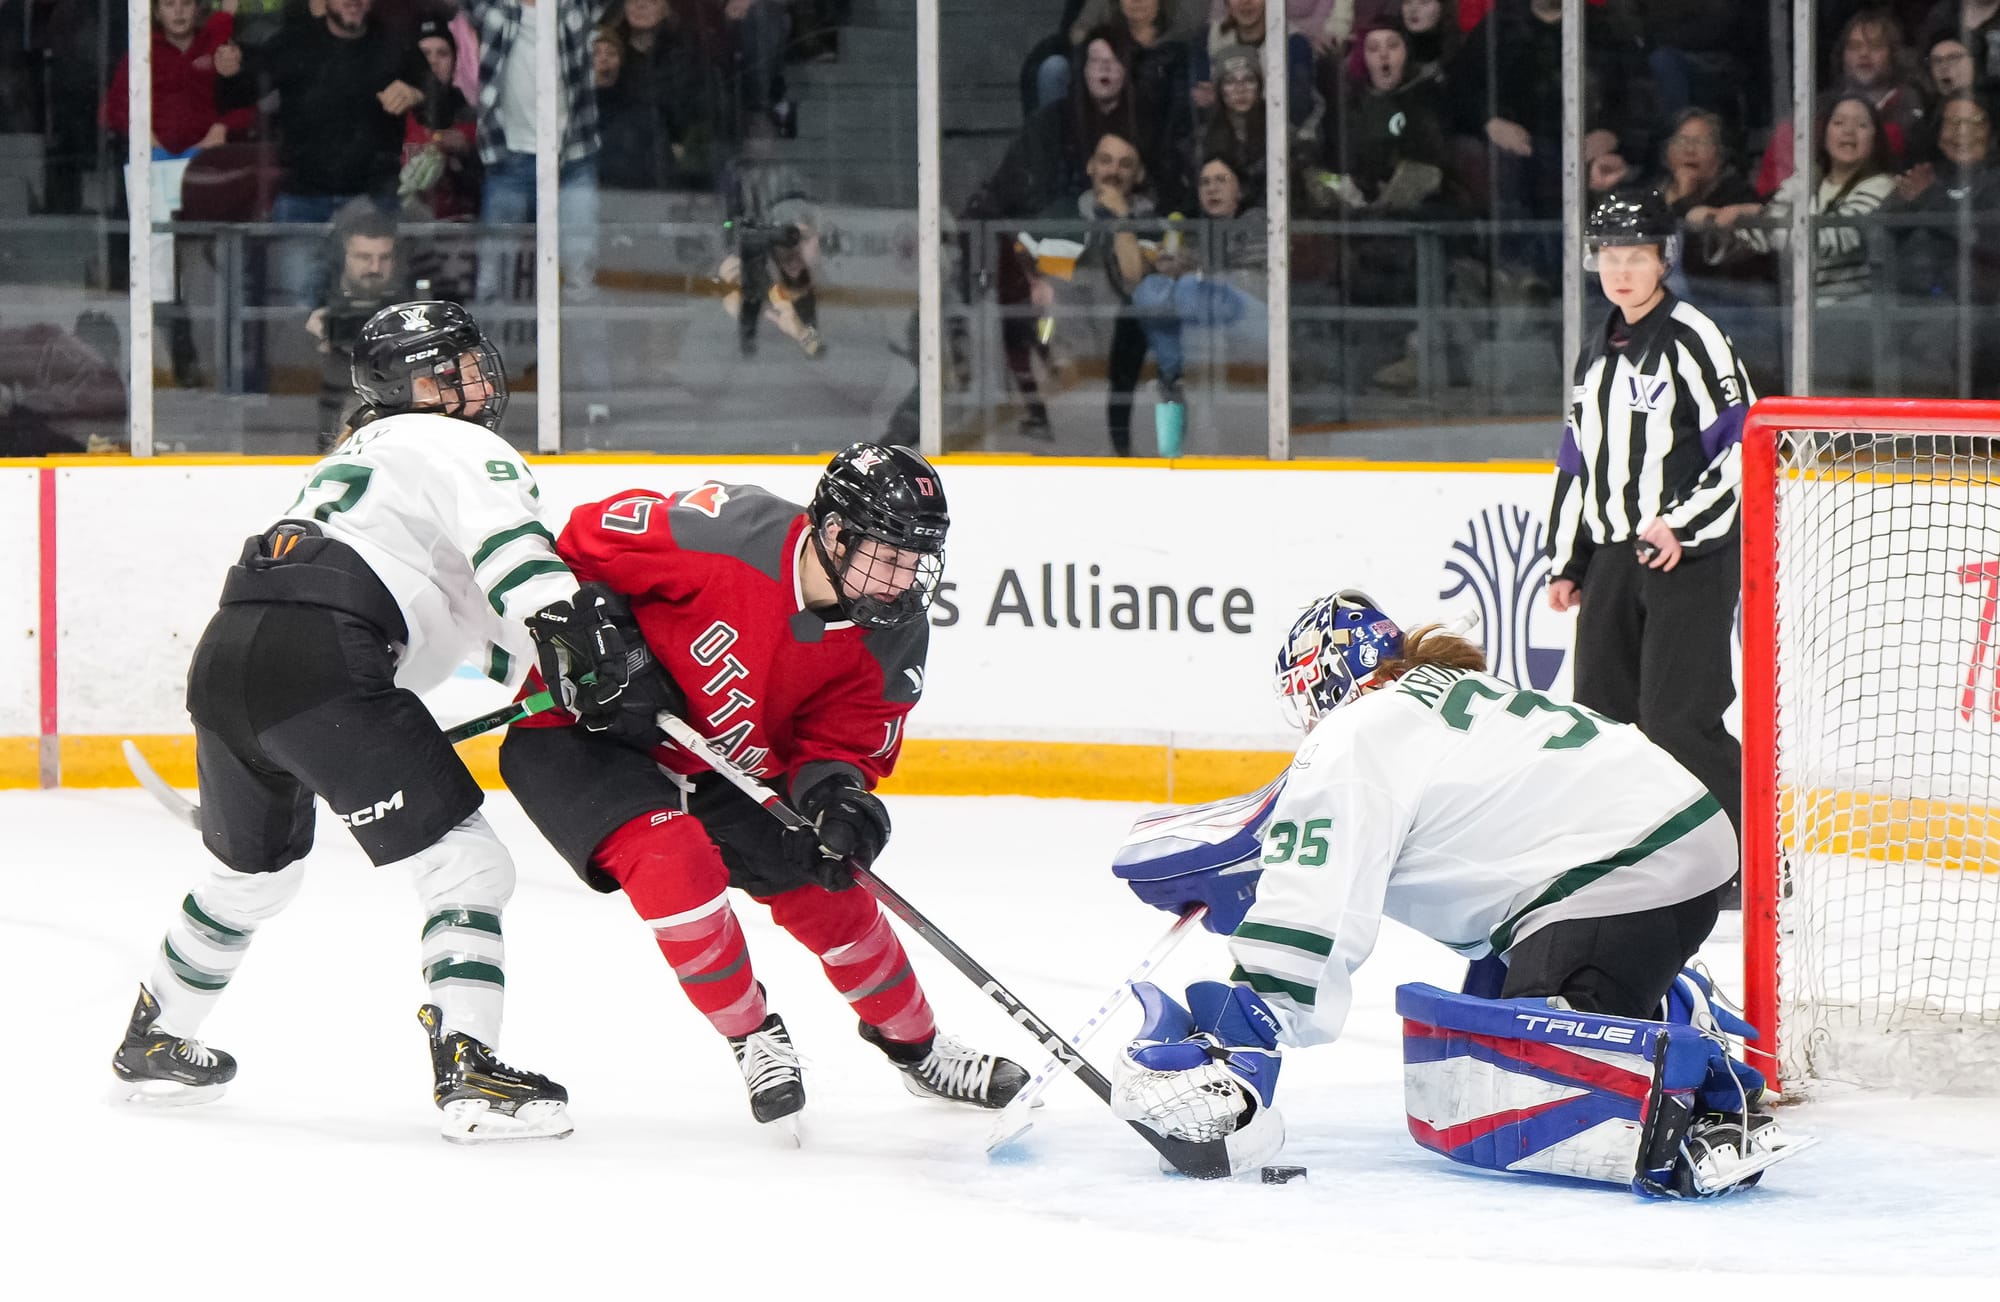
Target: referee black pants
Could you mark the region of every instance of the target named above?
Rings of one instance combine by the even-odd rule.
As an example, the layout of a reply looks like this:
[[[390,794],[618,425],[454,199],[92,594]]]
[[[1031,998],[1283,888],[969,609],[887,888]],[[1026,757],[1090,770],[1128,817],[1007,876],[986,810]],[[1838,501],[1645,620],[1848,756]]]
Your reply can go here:
[[[1733,540],[1725,548],[1683,561],[1670,572],[1643,567],[1629,542],[1608,543],[1594,550],[1582,583],[1575,651],[1573,688],[1576,701],[1617,721],[1633,723],[1699,779],[1720,804],[1741,840],[1741,747],[1723,726],[1723,715],[1734,696],[1731,660],[1731,638],[1740,589],[1740,545]]]

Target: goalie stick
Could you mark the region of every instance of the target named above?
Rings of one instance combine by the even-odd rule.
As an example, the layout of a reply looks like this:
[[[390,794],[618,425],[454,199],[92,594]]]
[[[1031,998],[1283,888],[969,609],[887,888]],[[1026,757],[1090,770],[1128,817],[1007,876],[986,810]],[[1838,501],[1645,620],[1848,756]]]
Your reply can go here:
[[[199,805],[184,796],[162,778],[130,739],[121,742],[121,749],[129,769],[140,785],[171,815],[190,828],[200,831]],[[551,693],[544,690],[466,721],[445,731],[446,740],[454,745],[494,729],[508,725],[553,707],[556,703]]]
[[[1099,1008],[1065,1043],[1079,1051],[1132,996],[1131,985],[1143,979],[1177,947],[1207,910],[1199,905],[1180,915],[1143,958],[1102,1001]],[[991,1129],[985,1151],[994,1154],[1021,1137],[1034,1125],[1029,1113],[1046,1089],[1069,1069],[1069,1064],[1061,1055],[1052,1056],[1004,1108]]]
[[[920,936],[1066,1066],[1108,1106],[1111,1101],[1111,1082],[1065,1042],[996,978],[925,917],[910,902],[866,868],[850,859],[846,862],[858,884]],[[812,830],[813,825],[778,794],[711,747],[709,741],[684,720],[664,711],[657,716],[658,726],[679,745],[756,802],[788,828]],[[1194,1142],[1163,1135],[1136,1121],[1128,1123],[1175,1170],[1195,1178],[1212,1179],[1229,1176],[1229,1159],[1224,1141]]]

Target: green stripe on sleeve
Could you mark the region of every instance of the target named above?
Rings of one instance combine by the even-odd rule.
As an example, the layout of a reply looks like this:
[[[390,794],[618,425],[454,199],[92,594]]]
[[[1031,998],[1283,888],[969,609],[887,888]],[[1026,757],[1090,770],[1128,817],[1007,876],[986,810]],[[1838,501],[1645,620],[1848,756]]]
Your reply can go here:
[[[558,560],[541,559],[522,563],[510,571],[490,590],[489,601],[496,614],[505,615],[504,600],[507,593],[538,576],[555,573],[567,573],[567,567]]]
[[[1231,974],[1230,980],[1248,985],[1259,994],[1286,996],[1302,1007],[1313,1007],[1316,1000],[1316,987],[1280,978],[1259,972],[1250,972],[1239,965]]]
[[[509,676],[512,658],[507,651],[496,645],[490,647],[491,652],[485,676],[494,681],[505,684]]]
[[[527,536],[538,536],[547,542],[551,550],[555,549],[556,539],[540,522],[532,522],[494,534],[485,540],[472,556],[472,565],[475,570],[496,552],[510,543]]]
[[[1239,938],[1271,943],[1323,958],[1330,955],[1334,944],[1332,939],[1310,931],[1258,923],[1247,922],[1240,925],[1233,934]]]
[[[1511,948],[1520,924],[1533,913],[1568,897],[1617,869],[1635,864],[1665,848],[1723,811],[1712,795],[1704,792],[1702,796],[1667,820],[1637,843],[1606,859],[1567,870],[1526,906],[1516,912],[1491,933],[1490,942],[1493,953],[1503,954]]]

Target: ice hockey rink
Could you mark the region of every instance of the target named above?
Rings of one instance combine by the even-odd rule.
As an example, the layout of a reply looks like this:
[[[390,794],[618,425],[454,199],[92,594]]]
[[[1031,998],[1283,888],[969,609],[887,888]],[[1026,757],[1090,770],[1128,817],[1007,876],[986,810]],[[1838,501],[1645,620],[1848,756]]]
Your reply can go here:
[[[2000,1102],[1849,1094],[1789,1110],[1789,1123],[1824,1140],[1744,1195],[1701,1203],[1653,1203],[1614,1188],[1473,1172],[1418,1149],[1404,1130],[1393,986],[1407,980],[1456,984],[1463,962],[1392,922],[1358,981],[1356,1011],[1339,1045],[1288,1056],[1279,1098],[1292,1135],[1283,1160],[1311,1168],[1304,1184],[1202,1183],[1159,1174],[1152,1154],[1075,1081],[1059,1082],[1013,1161],[984,1154],[991,1115],[910,1098],[806,955],[751,903],[741,909],[758,967],[805,1058],[809,1099],[802,1150],[753,1124],[728,1049],[686,1004],[645,930],[620,898],[595,896],[570,875],[502,792],[486,808],[519,861],[521,884],[507,916],[509,997],[502,1056],[565,1082],[577,1131],[569,1140],[467,1149],[440,1142],[417,1009],[418,906],[397,871],[373,869],[325,814],[301,898],[267,928],[204,1033],[242,1061],[226,1099],[207,1107],[152,1111],[111,1104],[109,1059],[170,914],[207,861],[198,841],[137,790],[0,792],[7,848],[0,865],[0,973],[16,996],[7,1039],[16,1099],[0,1155],[0,1295],[19,1300],[157,1294],[192,1297],[910,1298],[1300,1296],[1736,1297],[1740,1287],[1777,1299],[2000,1297]],[[1169,921],[1133,900],[1104,867],[1139,806],[1074,800],[899,798],[883,875],[1061,1031],[1072,1030]],[[919,939],[905,937],[946,1030],[1038,1066],[1036,1046]],[[1220,940],[1199,932],[1166,965],[1167,985],[1224,973]],[[1740,965],[1731,914],[1704,956],[1732,986]],[[1136,1020],[1130,1012],[1090,1048],[1101,1067]]]

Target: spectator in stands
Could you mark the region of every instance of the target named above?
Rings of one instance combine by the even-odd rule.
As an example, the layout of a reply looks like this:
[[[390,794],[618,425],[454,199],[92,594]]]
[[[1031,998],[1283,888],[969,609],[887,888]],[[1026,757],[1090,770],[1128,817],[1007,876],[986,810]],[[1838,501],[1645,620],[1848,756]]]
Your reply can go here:
[[[1938,0],[1924,24],[1920,46],[1928,48],[1942,35],[1956,35],[1973,57],[1976,89],[1990,98],[2000,91],[2000,0]]]
[[[215,51],[218,104],[228,110],[254,105],[265,92],[276,90],[281,178],[270,216],[276,223],[326,223],[353,198],[366,197],[386,211],[395,211],[406,114],[420,102],[427,70],[413,43],[374,21],[370,0],[326,0],[322,18],[302,9],[288,9],[285,23],[261,48],[245,51],[232,43]],[[288,245],[279,254],[280,290],[303,306],[316,301],[322,287],[317,252]]]
[[[729,55],[718,9],[712,13],[684,0],[676,9],[663,0],[615,0],[606,16],[620,44],[617,56],[619,70],[609,85],[600,85],[598,95],[601,118],[607,106],[616,117],[616,157],[605,160],[612,173],[602,183],[620,189],[712,189],[724,159],[724,122],[734,119],[727,102],[725,71]],[[600,122],[608,134],[614,124]]]
[[[255,125],[255,112],[246,106],[225,114],[217,105],[215,52],[232,39],[236,0],[225,0],[220,9],[202,18],[199,0],[154,0],[152,36],[152,143],[155,160],[179,158],[224,144],[232,131],[242,135]],[[195,388],[199,381],[192,323],[185,312],[176,310],[168,315],[169,358],[176,385]],[[119,137],[129,133],[129,57],[120,61],[99,113],[99,123]],[[170,301],[180,307],[179,275],[170,273],[174,286]],[[155,212],[172,211],[173,205],[162,208],[156,195]],[[176,246],[171,253],[177,263],[180,251]]]
[[[1205,112],[1199,151],[1206,157],[1221,157],[1252,194],[1263,194],[1266,188],[1266,112],[1260,52],[1243,46],[1231,46],[1216,52],[1211,60],[1217,93],[1215,105]]]
[[[535,13],[538,0],[464,0],[479,34],[481,91],[477,108],[477,142],[485,173],[481,208],[483,224],[516,225],[535,221],[536,157],[536,51],[540,33]],[[559,255],[566,303],[588,303],[595,298],[599,205],[597,162],[600,149],[592,52],[594,6],[584,0],[557,0],[558,154]],[[566,328],[564,354],[578,363],[577,389],[598,392],[609,387],[609,346],[600,321],[585,309]],[[479,298],[489,301],[501,297],[505,251],[496,241],[480,257]],[[607,403],[589,403],[591,419],[609,415]]]
[[[1653,183],[1677,216],[1692,227],[1731,227],[1739,218],[1756,215],[1763,205],[1748,180],[1726,162],[1723,120],[1715,113],[1699,107],[1683,108],[1672,120],[1664,151],[1664,174]]]
[[[255,126],[255,110],[245,106],[226,113],[217,105],[215,53],[232,40],[237,0],[227,0],[204,17],[200,0],[154,0],[152,38],[152,145],[169,157],[224,144],[232,131],[241,134]],[[119,136],[128,133],[129,56],[120,60],[99,113],[100,124]]]
[[[1263,212],[1224,158],[1214,155],[1204,160],[1198,175],[1199,213],[1204,220],[1188,231],[1176,225],[1168,233],[1153,267],[1132,292],[1132,303],[1154,356],[1159,390],[1155,408],[1156,444],[1161,457],[1180,456],[1186,425],[1184,378],[1188,330],[1226,330],[1245,322],[1262,340],[1264,308],[1261,296],[1266,292],[1267,234]]]
[[[634,91],[639,79],[626,83],[622,76],[627,47],[616,27],[600,26],[592,36],[592,65],[600,132],[599,183],[602,188],[621,190],[665,190],[685,151],[675,140],[663,107],[644,100]]]
[[[1993,122],[1987,105],[1970,90],[1960,90],[1938,106],[1938,162],[1919,164],[1901,177],[1883,212],[1928,218],[1924,224],[1896,229],[1896,286],[1904,297],[1958,309],[1916,324],[1904,353],[1906,366],[1922,360],[1945,361],[1948,374],[1918,377],[1919,390],[1982,399],[2000,397],[2000,269],[2000,167],[1995,167]]]
[[[1933,99],[1939,102],[1963,91],[1970,91],[1975,87],[1977,67],[1972,53],[1957,33],[1936,36],[1924,52],[1924,65]]]
[[[1788,177],[1755,221],[1739,220],[1733,231],[1717,234],[1716,241],[1740,245],[1752,254],[1768,252],[1782,256],[1788,246],[1791,215],[1798,203],[1805,203],[1816,221],[1813,301],[1819,308],[1850,308],[1845,312],[1820,313],[1816,318],[1813,360],[1815,389],[1830,393],[1871,393],[1876,383],[1873,355],[1876,327],[1864,310],[1875,287],[1866,219],[1873,216],[1894,190],[1895,176],[1889,171],[1886,133],[1868,94],[1853,94],[1837,98],[1820,126],[1812,179],[1798,173]],[[1726,263],[1729,249],[1708,249]]]
[[[1464,37],[1459,27],[1456,0],[1401,0],[1399,12],[1408,47],[1413,76],[1435,71],[1441,73],[1444,66],[1455,54]]]
[[[1857,95],[1868,99],[1881,126],[1882,143],[1890,169],[1905,167],[1913,141],[1921,142],[1925,107],[1922,94],[1906,64],[1902,28],[1893,15],[1882,8],[1865,8],[1854,13],[1841,28],[1836,47],[1837,64],[1828,95],[1822,99],[1823,107],[1838,97]],[[1757,190],[1764,195],[1775,195],[1780,184],[1793,173],[1792,128],[1788,119],[1777,124],[1756,178]]]
[[[1444,136],[1441,79],[1435,64],[1425,67],[1412,60],[1408,35],[1397,18],[1388,18],[1370,27],[1355,44],[1362,56],[1365,81],[1350,87],[1341,117],[1341,131],[1330,134],[1326,165],[1352,182],[1352,193],[1340,202],[1342,207],[1364,209],[1372,216],[1416,215],[1441,199],[1447,154]]]
[[[1188,94],[1190,44],[1179,34],[1179,12],[1199,12],[1195,0],[1090,0],[1080,12],[1084,18],[1096,12],[1108,15],[1094,27],[1075,26],[1076,44],[1069,52],[1045,56],[1038,77],[1038,94],[1044,104],[1060,102],[1068,93],[1077,56],[1094,39],[1105,40],[1127,69],[1137,124],[1146,136],[1139,142],[1152,179],[1154,193],[1164,209],[1180,209],[1192,199],[1192,187],[1186,164],[1194,134],[1194,119]]]
[[[352,349],[365,322],[384,307],[408,298],[400,272],[395,221],[366,200],[353,200],[334,219],[332,242],[341,270],[325,299],[305,318],[305,329],[314,339],[323,364],[319,403],[319,448],[330,448],[341,429],[340,416],[353,390],[351,378]]]
[[[1059,102],[1068,94],[1073,60],[1069,49],[1082,44],[1101,26],[1118,26],[1134,45],[1134,74],[1148,100],[1155,94],[1149,82],[1156,73],[1147,55],[1158,50],[1179,79],[1160,88],[1161,104],[1169,97],[1182,102],[1179,110],[1186,119],[1187,59],[1193,43],[1206,38],[1207,12],[1202,0],[1083,0],[1073,22],[1067,26],[1068,46],[1060,50],[1047,50],[1040,58],[1036,71],[1037,103],[1043,105]]]
[[[1132,306],[1132,294],[1149,270],[1147,254],[1133,220],[1151,217],[1156,209],[1144,189],[1147,176],[1135,143],[1110,132],[1098,138],[1086,166],[1089,188],[1052,206],[1043,216],[1072,223],[1079,217],[1091,223],[1075,265],[1076,273],[1090,275],[1093,283],[1099,273],[1111,296],[1121,304],[1113,321],[1107,366],[1107,426],[1112,449],[1117,456],[1131,456],[1130,426],[1133,397],[1149,348],[1146,332]],[[1056,298],[1053,286],[1033,269],[1029,274],[1029,299],[1045,313],[1052,313]]]
[[[780,135],[788,137],[797,134],[794,108],[787,98],[783,73],[785,45],[790,31],[790,18],[782,0],[725,0],[724,13],[740,73],[738,104],[752,118],[767,118]]]
[[[1258,53],[1260,58],[1265,36],[1266,0],[1227,0],[1223,14],[1210,24],[1205,41],[1195,41],[1190,57],[1191,101],[1197,113],[1207,114],[1216,107],[1218,91],[1214,78],[1213,59],[1232,46],[1242,46]],[[1286,55],[1289,120],[1294,131],[1310,129],[1321,106],[1314,89],[1314,54],[1312,42],[1306,35],[1291,31],[1287,37]]]
[[[428,15],[417,26],[417,43],[429,73],[422,89],[424,101],[406,116],[403,162],[399,191],[408,215],[420,220],[464,220],[478,217],[482,182],[475,140],[476,124],[472,108],[453,82],[457,58],[457,42],[447,18]]]

